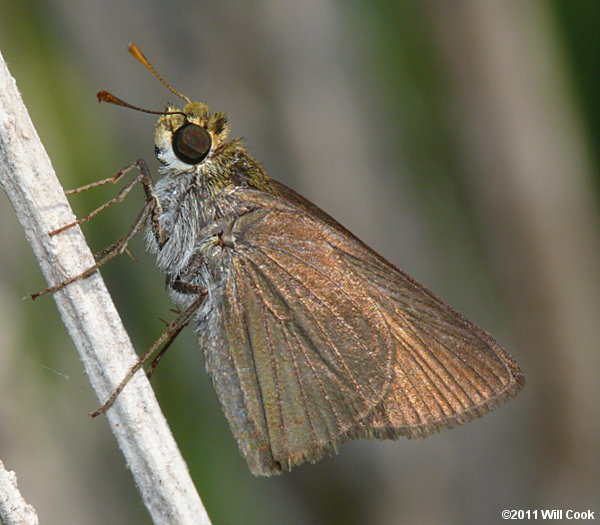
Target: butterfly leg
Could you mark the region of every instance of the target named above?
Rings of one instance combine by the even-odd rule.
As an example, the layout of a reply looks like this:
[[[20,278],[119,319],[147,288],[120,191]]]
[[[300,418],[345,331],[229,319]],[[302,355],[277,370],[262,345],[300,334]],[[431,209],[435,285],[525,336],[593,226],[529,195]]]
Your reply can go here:
[[[96,255],[97,262],[86,270],[79,274],[46,289],[31,295],[33,300],[45,294],[55,292],[74,282],[87,278],[91,275],[107,262],[117,256],[127,251],[127,247],[132,237],[144,226],[145,220],[148,215],[148,204],[139,215],[127,234],[107,248],[103,250]]]
[[[118,396],[133,376],[153,354],[158,348],[162,349],[153,361],[147,374],[149,379],[160,359],[185,326],[188,324],[202,304],[206,293],[206,289],[202,288],[201,292],[196,291],[198,298],[189,306],[173,321],[169,324],[167,329],[138,360],[119,384],[105,403],[97,410],[89,415],[96,417],[104,412],[113,405]]]
[[[140,160],[127,166],[121,170],[113,177],[92,183],[65,193],[71,194],[78,193],[109,183],[116,183],[128,172],[135,168],[139,169],[139,174],[125,186],[119,192],[114,198],[108,201],[84,217],[50,232],[50,236],[56,235],[68,229],[91,219],[112,205],[123,200],[136,183],[142,183],[146,196],[146,205],[135,221],[126,235],[95,255],[96,263],[85,271],[58,284],[31,295],[33,299],[45,294],[55,292],[74,282],[88,277],[110,260],[123,253],[129,253],[127,246],[134,235],[142,229],[148,217],[150,218],[150,226],[160,247],[166,242],[167,238],[160,225],[159,218],[162,211],[162,207],[155,192],[154,187],[149,170],[145,161]]]
[[[175,339],[183,327],[188,323],[195,312],[200,308],[207,293],[207,290],[203,286],[183,281],[179,278],[173,280],[167,279],[167,284],[179,293],[191,295],[197,295],[198,299],[176,319],[168,328],[167,332],[171,331],[171,326],[184,316],[185,312],[190,311],[190,316],[185,323],[169,340],[168,343],[164,343],[162,349],[153,360],[147,372],[147,377],[150,379],[158,363],[170,345]],[[192,309],[195,304],[196,306]]]

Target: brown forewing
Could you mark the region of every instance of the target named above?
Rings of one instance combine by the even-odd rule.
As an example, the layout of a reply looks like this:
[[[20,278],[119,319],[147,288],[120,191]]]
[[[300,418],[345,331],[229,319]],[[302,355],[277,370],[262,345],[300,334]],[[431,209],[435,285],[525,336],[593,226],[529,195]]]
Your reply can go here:
[[[236,368],[251,372],[240,381],[251,412],[264,419],[267,441],[274,459],[284,470],[307,460],[316,460],[335,445],[340,436],[368,417],[382,400],[389,387],[392,376],[392,348],[390,332],[376,302],[365,285],[354,272],[339,261],[339,254],[322,242],[320,232],[310,224],[301,231],[282,233],[282,222],[302,229],[301,215],[294,211],[256,211],[241,218],[235,225],[236,247],[224,300],[224,325],[230,345],[230,354]]]
[[[237,221],[233,232],[237,243],[232,253],[222,315],[233,367],[237,369],[247,417],[260,434],[258,441],[266,449],[250,452],[265,460],[249,467],[257,474],[273,474],[306,461],[314,461],[333,450],[346,438],[361,437],[395,438],[399,436],[422,437],[443,427],[450,427],[483,414],[519,389],[524,380],[516,364],[488,334],[473,325],[412,279],[383,259],[322,211],[280,183],[275,183],[275,195],[253,190],[240,190],[240,197],[257,208]],[[248,459],[247,436],[231,427]]]

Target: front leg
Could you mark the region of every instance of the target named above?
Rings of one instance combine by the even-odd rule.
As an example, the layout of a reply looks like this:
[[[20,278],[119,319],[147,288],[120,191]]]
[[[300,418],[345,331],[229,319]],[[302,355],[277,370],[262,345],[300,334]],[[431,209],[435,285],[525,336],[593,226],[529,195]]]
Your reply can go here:
[[[162,206],[156,194],[148,166],[144,160],[140,160],[125,167],[112,177],[65,192],[69,194],[79,193],[109,183],[117,183],[127,173],[136,167],[139,171],[137,176],[123,187],[113,198],[80,219],[49,232],[49,236],[54,236],[91,219],[112,205],[122,201],[136,184],[142,184],[146,197],[146,204],[126,235],[100,252],[96,255],[97,263],[83,272],[60,283],[32,295],[32,300],[44,294],[55,292],[76,281],[87,278],[107,262],[113,258],[127,251],[127,246],[134,235],[142,229],[147,219],[158,245],[162,246],[167,242],[168,238],[160,224],[159,218],[163,212]]]
[[[142,158],[135,163],[140,171],[138,177],[144,189],[147,203],[152,203],[150,211],[150,226],[156,241],[159,248],[162,248],[168,240],[168,237],[164,231],[160,223],[160,217],[163,213],[163,209],[160,201],[156,193],[149,169],[146,163]]]
[[[103,211],[115,203],[122,202],[127,195],[136,184],[141,183],[144,189],[146,196],[146,201],[152,203],[153,213],[157,216],[162,215],[162,207],[154,189],[154,186],[150,172],[146,162],[142,159],[137,161],[126,166],[119,171],[114,176],[79,187],[65,192],[68,195],[80,193],[110,183],[115,184],[121,180],[125,174],[136,168],[139,170],[139,174],[119,191],[117,195],[80,219],[49,232],[49,236],[54,236],[74,226],[90,220]],[[161,239],[165,236],[158,227],[157,233]]]

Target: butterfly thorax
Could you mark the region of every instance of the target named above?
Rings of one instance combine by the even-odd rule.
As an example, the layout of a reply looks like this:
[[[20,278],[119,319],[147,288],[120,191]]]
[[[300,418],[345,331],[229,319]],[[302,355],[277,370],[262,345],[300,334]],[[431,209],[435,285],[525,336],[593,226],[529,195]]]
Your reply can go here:
[[[146,236],[148,250],[157,255],[157,264],[167,275],[167,282],[181,281],[213,290],[219,290],[226,275],[227,263],[235,246],[231,233],[235,223],[239,218],[253,210],[256,206],[245,201],[240,190],[250,188],[269,192],[270,180],[261,165],[250,156],[238,139],[224,145],[210,161],[184,171],[168,166],[161,168],[162,177],[155,185],[156,194],[161,208],[158,215],[158,220],[166,241],[159,246],[150,218],[147,223]],[[175,302],[185,305],[192,299],[174,291],[172,297]]]

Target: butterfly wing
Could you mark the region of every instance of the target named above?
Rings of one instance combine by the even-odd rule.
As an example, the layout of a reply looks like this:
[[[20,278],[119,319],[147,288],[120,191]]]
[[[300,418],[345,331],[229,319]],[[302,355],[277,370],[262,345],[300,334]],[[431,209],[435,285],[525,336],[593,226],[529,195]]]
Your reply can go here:
[[[235,409],[223,406],[238,442],[254,474],[274,474],[306,461],[315,461],[335,449],[343,439],[355,437],[419,437],[481,415],[517,390],[523,381],[517,366],[491,337],[470,323],[415,281],[380,257],[318,208],[283,186],[278,197],[251,191],[243,197],[257,208],[236,221],[234,228],[235,247],[231,253],[220,319],[226,338],[227,363],[241,392]]]
[[[281,232],[281,221],[302,219],[294,212],[253,212],[237,221],[236,248],[232,257],[223,302],[223,321],[230,347],[229,352],[237,370],[242,370],[245,375],[240,382],[248,403],[256,404],[249,411],[262,428],[276,467],[285,469],[308,460],[316,460],[336,445],[340,436],[369,416],[388,390],[392,374],[392,343],[383,316],[365,283],[360,283],[350,268],[340,265],[332,248],[325,249],[319,230],[309,222],[300,236],[286,235]]]
[[[371,285],[372,293],[376,296],[394,341],[393,382],[381,405],[366,422],[357,426],[354,430],[358,436],[369,437],[375,436],[394,438],[401,435],[417,439],[444,428],[449,428],[483,415],[505,399],[515,394],[524,383],[524,379],[517,365],[501,346],[488,334],[470,322],[413,279],[387,262],[369,249],[358,254],[343,252],[342,260]]]

